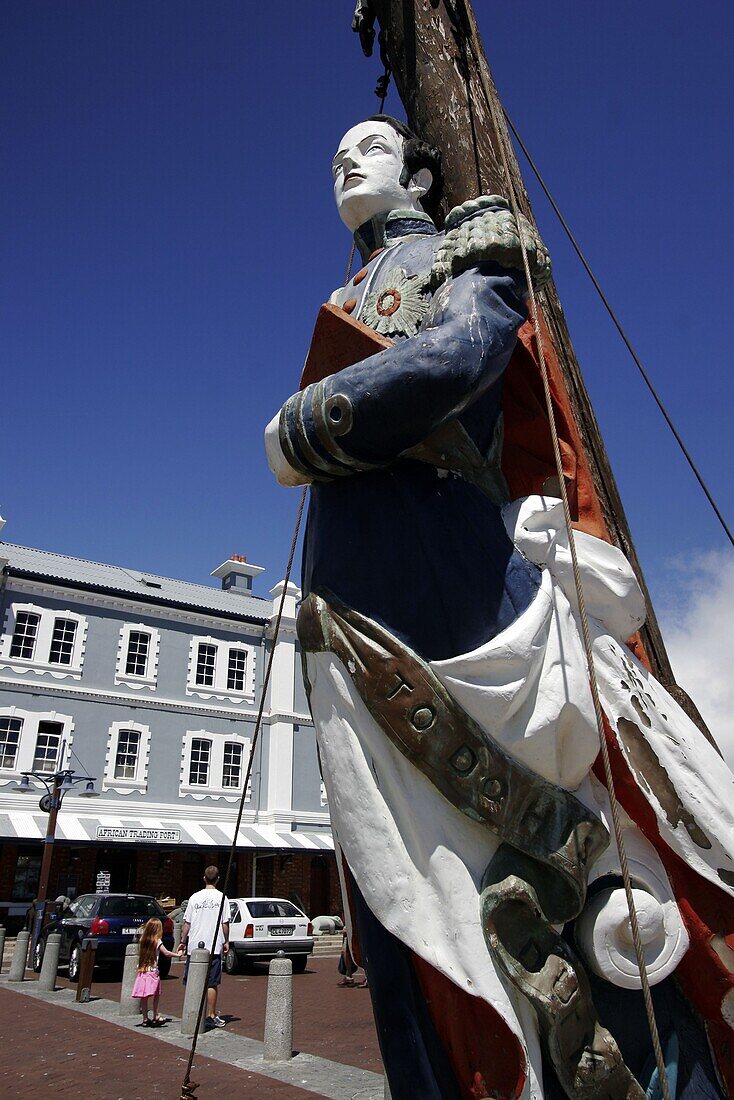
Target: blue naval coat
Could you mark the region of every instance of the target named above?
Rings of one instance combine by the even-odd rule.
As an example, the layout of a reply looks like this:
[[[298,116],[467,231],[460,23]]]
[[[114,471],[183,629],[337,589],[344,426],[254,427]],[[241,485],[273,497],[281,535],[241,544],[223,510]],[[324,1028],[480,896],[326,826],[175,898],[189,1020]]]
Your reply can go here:
[[[501,411],[503,375],[515,346],[518,329],[527,317],[522,274],[486,262],[451,279],[431,298],[428,279],[441,235],[427,215],[395,212],[360,228],[356,236],[363,258],[382,248],[331,301],[357,300],[352,315],[368,323],[395,306],[394,286],[403,288],[399,306],[385,323],[411,330],[411,307],[425,312],[416,335],[388,331],[394,346],[345,369],[291,397],[280,412],[280,443],[289,462],[313,479],[302,563],[302,590],[336,598],[381,624],[426,660],[437,660],[474,650],[510,625],[530,605],[540,585],[540,571],[516,550],[506,532],[498,506],[469,481],[403,455],[438,428],[456,417],[483,455],[490,446]]]

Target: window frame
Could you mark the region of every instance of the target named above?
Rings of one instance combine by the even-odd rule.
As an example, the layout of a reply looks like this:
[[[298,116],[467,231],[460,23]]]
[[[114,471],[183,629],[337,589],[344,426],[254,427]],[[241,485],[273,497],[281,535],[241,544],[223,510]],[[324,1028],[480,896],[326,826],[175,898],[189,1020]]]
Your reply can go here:
[[[57,757],[56,767],[61,768],[69,766],[74,733],[74,720],[71,715],[53,711],[33,711],[17,706],[0,706],[0,717],[21,719],[22,727],[15,762],[12,768],[0,767],[0,782],[20,778],[22,773],[37,770],[33,768],[40,723],[45,722],[53,722],[62,725],[60,744],[64,747],[64,758]],[[31,778],[31,785],[42,791],[44,784]]]
[[[131,726],[127,726],[118,731],[117,744],[115,748],[115,756],[113,764],[113,772],[115,780],[128,780],[135,779],[138,767],[141,743],[141,732]],[[123,769],[125,774],[120,774],[119,769]],[[123,748],[123,738],[126,739]],[[129,769],[132,774],[126,774]]]
[[[205,736],[192,737],[189,753],[188,776],[188,786],[194,788],[208,788],[210,784],[212,757],[212,740]],[[196,781],[191,777],[195,767],[198,769],[205,766],[205,781]],[[194,762],[194,754],[195,750],[200,754]],[[206,750],[205,755],[201,755],[201,750],[204,746]]]
[[[198,800],[206,798],[222,799],[233,802],[238,802],[242,793],[242,786],[252,741],[251,736],[237,732],[213,732],[209,729],[187,730],[183,738],[179,790],[179,796],[191,795]],[[208,783],[204,784],[194,784],[190,783],[192,747],[195,740],[205,740],[210,744]],[[241,746],[240,780],[238,787],[224,787],[224,754],[226,744],[236,744]]]
[[[13,628],[10,639],[8,654],[10,659],[31,662],[35,661],[38,646],[42,615],[37,612],[18,608],[15,615]],[[23,625],[27,628],[34,619],[32,638],[29,656],[19,653],[13,653],[13,648],[16,643],[16,634],[20,627],[19,619],[22,615],[24,620]],[[30,634],[26,631],[21,638],[17,639],[24,648]]]
[[[240,792],[243,778],[244,747],[242,742],[232,739],[224,741],[223,750],[222,777],[222,787],[229,790]],[[237,784],[225,782],[225,773],[227,768],[232,768],[237,766]],[[229,749],[236,749],[240,753],[236,765],[231,761],[227,761],[227,754]]]
[[[79,626],[78,620],[56,614],[54,616],[50,642],[48,659],[49,663],[64,668],[68,668],[72,663],[73,659],[76,636]],[[70,649],[68,651],[69,661],[52,660],[52,655],[56,639],[56,632],[57,628],[60,623],[73,625],[73,629]],[[66,638],[62,637],[59,643],[61,647],[68,645]]]
[[[4,750],[0,748],[0,772],[14,772],[19,757],[22,738],[24,731],[24,718],[14,715],[0,714],[0,724],[7,722],[9,726],[7,730],[0,732],[0,737],[11,732],[9,727],[13,723],[18,723],[17,738],[12,765],[7,765],[3,763],[6,754]]]
[[[86,616],[67,608],[46,607],[30,603],[18,603],[12,602],[7,609],[0,647],[0,668],[10,668],[19,674],[34,673],[41,675],[48,674],[57,679],[69,678],[80,679],[82,674],[88,629],[88,620]],[[10,656],[18,617],[21,613],[39,616],[33,656],[29,658]],[[50,657],[54,631],[57,620],[65,620],[77,623],[71,653],[71,659],[68,664],[51,661]]]
[[[59,769],[61,753],[64,745],[64,723],[57,720],[40,719],[37,725],[31,769],[32,771],[51,775]],[[38,755],[39,750],[38,746],[41,736],[49,737],[54,736],[58,737],[56,752],[52,760],[44,756],[43,761],[39,762]],[[56,726],[57,730],[52,733],[48,731],[41,731],[41,725]],[[41,763],[45,764],[51,762],[51,767],[42,767]]]
[[[116,685],[126,686],[135,690],[147,689],[155,690],[157,686],[158,667],[160,648],[160,632],[156,627],[143,623],[126,622],[121,625],[120,630],[116,667],[114,681]],[[136,633],[147,634],[149,638],[147,661],[145,675],[127,672],[127,665],[131,642],[131,635]]]
[[[124,795],[132,793],[147,793],[151,732],[149,725],[127,720],[112,723],[108,731],[108,741],[102,785],[102,792],[109,790]],[[134,776],[130,778],[116,777],[115,772],[120,735],[128,731],[137,732],[139,736],[138,751]]]
[[[203,699],[217,699],[238,702],[254,702],[257,654],[257,646],[244,641],[211,636],[194,635],[190,641],[189,662],[186,690],[186,695],[196,695]],[[203,644],[215,647],[214,683],[210,685],[196,683],[199,649]],[[234,652],[244,654],[245,664],[242,689],[228,687],[228,681],[231,656]]]

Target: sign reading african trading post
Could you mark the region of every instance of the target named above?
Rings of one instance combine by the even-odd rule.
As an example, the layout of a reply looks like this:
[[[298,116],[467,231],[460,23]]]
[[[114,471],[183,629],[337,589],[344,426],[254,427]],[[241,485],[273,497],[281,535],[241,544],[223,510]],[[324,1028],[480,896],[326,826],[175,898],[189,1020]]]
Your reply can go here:
[[[151,843],[180,843],[180,830],[176,829],[142,828],[98,826],[96,832],[96,839],[100,840]]]

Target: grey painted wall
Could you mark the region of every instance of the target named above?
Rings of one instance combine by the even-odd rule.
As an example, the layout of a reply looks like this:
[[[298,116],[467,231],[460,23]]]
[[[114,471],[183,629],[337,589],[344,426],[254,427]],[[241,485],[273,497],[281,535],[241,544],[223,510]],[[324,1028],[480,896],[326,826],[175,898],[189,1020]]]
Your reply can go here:
[[[57,679],[49,672],[18,672],[8,667],[0,668],[0,677],[15,684],[12,688],[0,688],[0,706],[40,712],[54,710],[74,717],[73,749],[87,771],[102,780],[112,723],[132,721],[149,726],[151,733],[147,794],[143,796],[134,793],[124,796],[134,814],[134,804],[144,801],[206,805],[191,794],[179,795],[183,738],[187,730],[205,730],[213,735],[238,733],[252,739],[265,661],[264,641],[245,624],[228,626],[174,620],[156,613],[154,606],[144,611],[104,606],[83,599],[14,592],[12,578],[0,595],[0,624],[4,624],[9,603],[33,604],[56,612],[71,611],[87,618],[88,627],[81,679]],[[195,713],[196,709],[233,707],[230,701],[206,700],[186,692],[191,636],[210,636],[225,641],[243,641],[256,647],[256,694],[253,704],[242,704],[229,716]],[[161,633],[156,687],[135,689],[114,682],[121,628],[124,623],[141,623]],[[293,809],[323,812],[313,729],[302,724],[294,736]],[[263,774],[262,790],[265,795],[269,756],[269,729],[265,723],[254,770]],[[295,671],[296,712],[307,714],[308,709],[298,659]],[[74,693],[89,689],[116,695],[116,700],[81,698]],[[258,809],[259,775],[254,774],[250,809]],[[104,792],[94,805],[100,808],[105,800],[120,800],[118,792]],[[187,710],[165,706],[164,700],[184,704]],[[213,803],[223,808],[227,803],[220,799]],[[55,690],[43,690],[46,683]],[[243,758],[243,775],[247,761]]]
[[[323,810],[320,797],[321,781],[316,748],[315,732],[312,726],[299,724],[294,729],[293,764],[293,810],[318,811]]]

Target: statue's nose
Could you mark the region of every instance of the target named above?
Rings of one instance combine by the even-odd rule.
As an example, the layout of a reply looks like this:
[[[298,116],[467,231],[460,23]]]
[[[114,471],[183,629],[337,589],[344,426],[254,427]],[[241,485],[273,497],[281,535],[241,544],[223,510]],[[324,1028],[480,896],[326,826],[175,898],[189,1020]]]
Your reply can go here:
[[[343,160],[344,176],[348,175],[348,173],[360,163],[360,154],[358,149],[354,148],[347,153]]]

